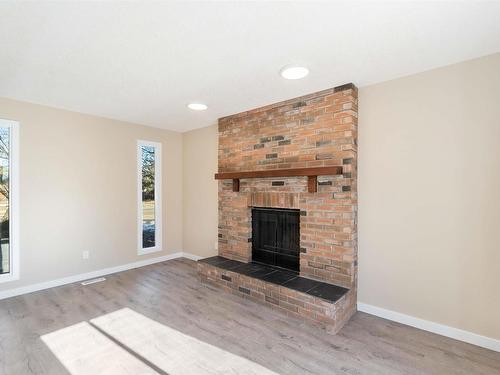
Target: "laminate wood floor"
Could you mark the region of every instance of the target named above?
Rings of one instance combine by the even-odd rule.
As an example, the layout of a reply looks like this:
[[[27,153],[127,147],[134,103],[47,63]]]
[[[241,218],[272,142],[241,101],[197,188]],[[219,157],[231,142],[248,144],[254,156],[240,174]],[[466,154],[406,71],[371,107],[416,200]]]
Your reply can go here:
[[[500,374],[500,353],[494,352],[362,313],[357,313],[341,332],[334,336],[250,301],[200,284],[196,274],[196,262],[184,259],[178,259],[108,276],[106,282],[85,286],[77,283],[0,301],[0,374],[16,375],[31,374],[70,374],[40,337],[71,326],[81,323],[91,325],[91,320],[125,308],[160,323],[164,326],[238,356],[242,357],[279,374],[342,374],[346,375],[373,374]]]

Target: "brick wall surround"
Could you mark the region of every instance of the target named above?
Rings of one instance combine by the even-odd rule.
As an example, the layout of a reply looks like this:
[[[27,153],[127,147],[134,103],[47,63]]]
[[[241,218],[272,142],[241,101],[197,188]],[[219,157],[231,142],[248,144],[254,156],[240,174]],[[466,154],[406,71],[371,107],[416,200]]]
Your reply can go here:
[[[331,333],[337,333],[356,311],[357,289],[357,115],[358,98],[357,89],[352,83],[316,93],[219,119],[219,139],[218,162],[219,172],[240,172],[284,168],[295,168],[343,166],[343,174],[335,176],[318,176],[318,192],[308,193],[307,177],[263,178],[241,179],[238,192],[233,191],[233,180],[219,180],[219,227],[218,232],[219,256],[244,262],[250,262],[252,257],[252,241],[251,207],[295,208],[300,210],[300,276],[349,288],[349,292],[336,302],[331,302],[303,293],[204,263],[198,263],[200,280],[285,313],[324,327]]]
[[[251,261],[251,207],[265,207],[296,208],[301,210],[300,227],[301,238],[300,275],[357,290],[357,282],[357,90],[354,85],[348,84],[334,88],[219,119],[219,172],[231,172],[286,168],[299,168],[343,165],[343,176],[322,176],[318,178],[318,193],[307,193],[307,177],[241,179],[239,192],[232,192],[232,180],[219,180],[219,256],[246,262]]]

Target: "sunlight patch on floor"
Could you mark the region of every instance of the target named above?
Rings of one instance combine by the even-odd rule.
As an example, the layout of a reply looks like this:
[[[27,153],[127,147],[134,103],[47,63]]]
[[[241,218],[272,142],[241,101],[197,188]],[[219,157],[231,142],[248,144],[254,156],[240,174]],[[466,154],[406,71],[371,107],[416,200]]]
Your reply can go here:
[[[90,323],[82,322],[42,336],[43,341],[72,375],[95,375],[102,374],[123,375],[121,374],[145,375],[166,373],[170,375],[216,375],[220,374],[235,375],[277,375],[276,373],[256,363],[180,332],[153,320],[128,308],[125,308],[91,320]]]
[[[128,308],[125,308],[92,320],[91,322],[112,337],[159,368],[171,375],[190,374],[230,374],[253,375],[277,375],[277,374],[249,360],[211,345],[159,323]]]
[[[40,337],[58,359],[72,375],[81,375],[114,374],[118,375],[125,374],[150,375],[159,374],[94,328],[88,322],[82,322],[42,336]]]

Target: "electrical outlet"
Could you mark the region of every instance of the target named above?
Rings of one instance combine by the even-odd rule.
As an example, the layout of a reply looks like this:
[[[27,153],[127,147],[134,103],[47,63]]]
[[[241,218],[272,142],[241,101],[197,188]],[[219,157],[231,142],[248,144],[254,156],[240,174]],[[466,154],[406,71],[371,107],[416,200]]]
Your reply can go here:
[[[90,253],[89,251],[83,251],[82,254],[82,259],[86,260],[89,259]]]
[[[214,249],[217,250],[218,250],[218,241],[215,241],[214,245]]]

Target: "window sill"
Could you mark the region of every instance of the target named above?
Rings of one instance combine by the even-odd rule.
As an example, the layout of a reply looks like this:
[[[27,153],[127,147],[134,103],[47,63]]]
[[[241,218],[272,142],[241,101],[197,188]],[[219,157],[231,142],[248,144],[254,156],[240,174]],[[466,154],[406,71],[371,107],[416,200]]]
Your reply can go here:
[[[153,253],[161,252],[162,250],[162,248],[158,247],[154,247],[150,248],[143,248],[138,250],[138,256],[145,255]]]
[[[0,275],[0,283],[9,282],[19,280],[19,276],[13,273],[8,273],[10,274],[4,274]]]

